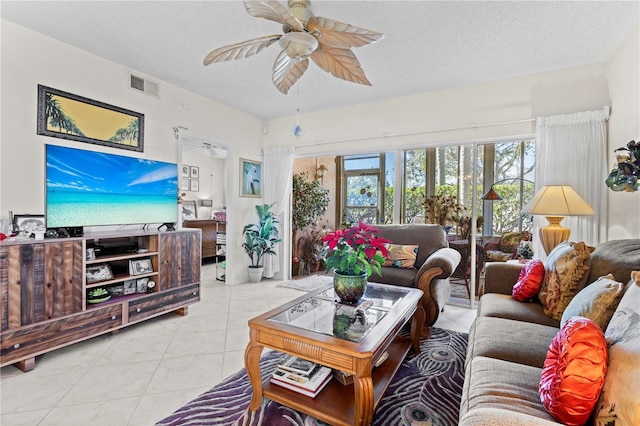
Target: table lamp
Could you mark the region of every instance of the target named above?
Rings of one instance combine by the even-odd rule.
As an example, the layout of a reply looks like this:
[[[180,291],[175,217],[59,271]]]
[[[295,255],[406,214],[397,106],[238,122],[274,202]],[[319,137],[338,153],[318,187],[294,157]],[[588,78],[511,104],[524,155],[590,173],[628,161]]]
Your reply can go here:
[[[544,215],[550,224],[539,229],[539,234],[542,245],[547,255],[562,241],[568,240],[570,233],[570,229],[562,226],[560,223],[565,216],[573,216],[590,215],[594,214],[594,210],[568,185],[547,185],[538,191],[532,200],[527,203],[520,212],[536,215]]]

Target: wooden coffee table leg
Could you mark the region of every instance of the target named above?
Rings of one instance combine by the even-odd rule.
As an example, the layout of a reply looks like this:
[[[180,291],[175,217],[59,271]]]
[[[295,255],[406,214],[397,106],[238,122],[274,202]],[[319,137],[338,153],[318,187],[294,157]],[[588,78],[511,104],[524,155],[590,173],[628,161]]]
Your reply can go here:
[[[412,318],[411,325],[411,337],[413,341],[413,349],[416,354],[420,354],[420,339],[424,325],[426,315],[423,307],[419,304]]]
[[[374,391],[372,378],[369,369],[369,374],[366,376],[359,376],[357,374],[354,378],[355,402],[355,414],[354,425],[370,425],[372,421],[374,408]]]
[[[245,365],[252,388],[252,397],[248,408],[251,411],[255,411],[260,407],[262,400],[262,381],[260,367],[260,357],[264,346],[256,345],[254,337],[254,330],[251,330],[250,334],[251,336],[251,340],[245,351],[244,358]]]

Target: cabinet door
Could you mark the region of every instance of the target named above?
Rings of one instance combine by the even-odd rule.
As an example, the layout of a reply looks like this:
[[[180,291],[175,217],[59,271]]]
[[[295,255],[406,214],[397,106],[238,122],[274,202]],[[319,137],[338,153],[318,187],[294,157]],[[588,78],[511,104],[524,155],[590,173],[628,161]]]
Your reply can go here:
[[[200,232],[172,232],[170,233],[164,233],[159,235],[159,248],[158,291],[163,291],[172,288],[200,282],[201,254],[201,236]]]
[[[0,247],[0,330],[12,329],[82,311],[82,272],[84,253],[82,241],[58,241]]]

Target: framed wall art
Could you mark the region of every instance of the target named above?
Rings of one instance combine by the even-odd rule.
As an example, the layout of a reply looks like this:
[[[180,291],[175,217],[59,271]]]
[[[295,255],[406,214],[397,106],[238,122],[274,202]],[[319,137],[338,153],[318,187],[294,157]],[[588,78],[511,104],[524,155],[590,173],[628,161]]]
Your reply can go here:
[[[37,134],[42,135],[134,151],[143,152],[144,130],[144,114],[139,113],[91,99],[41,85],[38,85],[38,99]]]
[[[181,177],[186,178],[188,178],[189,177],[190,167],[189,165],[182,165],[181,168]]]
[[[183,221],[188,220],[193,220],[197,219],[197,208],[195,200],[183,200],[181,204],[181,216]]]
[[[190,172],[189,177],[193,179],[199,179],[199,167],[197,166],[190,166]]]
[[[189,190],[193,192],[198,192],[199,190],[199,180],[197,179],[190,179],[190,185]]]
[[[240,197],[247,197],[260,198],[262,195],[261,187],[262,177],[261,173],[262,171],[262,164],[258,162],[240,158]]]

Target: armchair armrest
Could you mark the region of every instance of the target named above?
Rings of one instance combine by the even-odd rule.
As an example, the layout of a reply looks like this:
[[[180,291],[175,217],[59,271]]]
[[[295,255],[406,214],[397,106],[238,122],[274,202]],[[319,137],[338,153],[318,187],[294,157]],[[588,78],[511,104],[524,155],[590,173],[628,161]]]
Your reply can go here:
[[[461,260],[461,256],[459,252],[450,248],[446,247],[437,250],[429,256],[419,269],[416,275],[416,282],[420,281],[422,275],[427,271],[438,268],[440,272],[431,278],[437,278],[446,279],[453,273]]]
[[[497,293],[511,295],[513,286],[516,284],[523,265],[499,262],[487,262],[485,265],[485,273],[484,294],[489,293]]]

